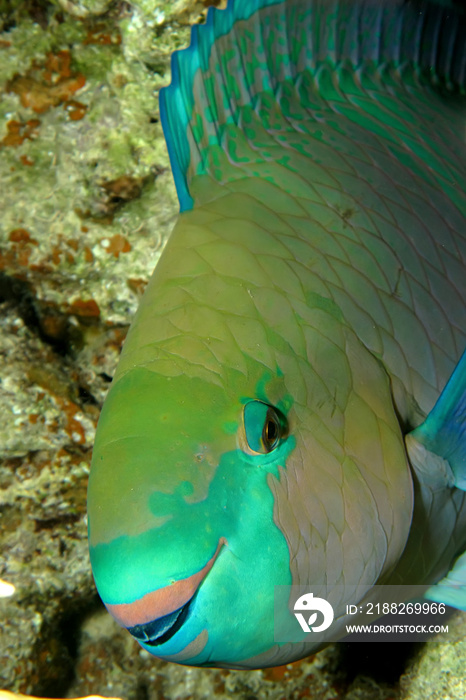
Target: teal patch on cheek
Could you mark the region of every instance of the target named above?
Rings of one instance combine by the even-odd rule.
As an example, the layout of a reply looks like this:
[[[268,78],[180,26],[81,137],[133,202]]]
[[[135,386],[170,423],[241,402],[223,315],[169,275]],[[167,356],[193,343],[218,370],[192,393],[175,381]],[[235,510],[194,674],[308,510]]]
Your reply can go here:
[[[250,456],[237,449],[222,454],[209,487],[207,497],[199,502],[188,502],[192,488],[188,480],[181,481],[172,494],[154,491],[147,497],[151,510],[158,516],[167,518],[163,524],[133,537],[121,537],[108,544],[100,544],[91,548],[91,560],[100,595],[106,603],[114,604],[131,602],[147,593],[192,575],[201,569],[214,553],[220,539],[225,538],[227,544],[199,590],[195,616],[185,626],[183,636],[177,636],[162,649],[157,647],[157,655],[177,653],[204,629],[208,629],[211,643],[233,658],[252,656],[273,643],[274,585],[290,585],[289,552],[285,536],[273,520],[274,501],[268,480],[269,473],[279,478],[279,468],[286,468],[286,462],[296,443],[294,436],[288,436],[271,454]],[[230,633],[239,620],[242,626],[242,635]]]
[[[268,371],[265,371],[256,383],[254,395],[242,396],[239,401],[244,405],[255,398],[275,407],[286,416],[294,403],[292,395],[283,391],[284,387],[283,381],[284,377],[283,371],[277,366],[275,375]]]
[[[211,543],[210,554],[219,537],[225,537],[227,544],[199,589],[191,617],[181,634],[156,651],[162,657],[179,652],[205,628],[209,634],[209,645],[199,656],[188,659],[187,663],[200,664],[206,662],[213,652],[220,658],[233,661],[256,655],[271,647],[274,642],[274,620],[275,586],[280,585],[283,591],[292,581],[290,566],[290,552],[284,534],[273,520],[274,500],[269,484],[269,473],[279,478],[279,467],[286,468],[286,461],[296,444],[296,439],[292,436],[285,439],[278,449],[267,455],[248,456],[238,449],[223,455],[216,475],[209,490],[209,518],[212,528],[209,539]],[[196,526],[196,505],[190,516],[183,518],[185,530],[183,541],[190,551],[200,542]],[[287,628],[290,622],[287,594],[280,602],[279,609],[283,611],[283,620],[276,621]],[[174,524],[167,523],[167,533]],[[203,510],[203,522],[207,512]],[[178,558],[183,549],[179,547]]]

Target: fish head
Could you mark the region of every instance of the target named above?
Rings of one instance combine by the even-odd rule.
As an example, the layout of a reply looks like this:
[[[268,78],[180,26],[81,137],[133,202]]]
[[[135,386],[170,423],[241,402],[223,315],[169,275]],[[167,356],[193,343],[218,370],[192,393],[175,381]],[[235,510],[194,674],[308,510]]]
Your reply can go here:
[[[264,651],[265,647],[273,645],[273,616],[274,590],[271,582],[291,584],[288,547],[282,534],[273,521],[273,496],[267,482],[271,474],[278,475],[295,443],[288,431],[289,396],[270,404],[262,389],[254,387],[248,392],[247,381],[234,381],[228,388],[191,375],[166,376],[139,366],[119,377],[109,393],[102,413],[95,445],[88,495],[89,534],[92,569],[98,591],[111,615],[154,655],[184,663],[204,665],[233,664]],[[268,389],[279,388],[282,378],[269,378]]]

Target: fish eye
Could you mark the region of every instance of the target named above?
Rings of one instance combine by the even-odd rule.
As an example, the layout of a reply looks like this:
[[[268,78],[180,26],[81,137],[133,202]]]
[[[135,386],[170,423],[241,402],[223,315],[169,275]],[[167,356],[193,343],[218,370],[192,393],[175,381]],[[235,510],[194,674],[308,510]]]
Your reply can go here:
[[[254,400],[245,404],[243,411],[243,418],[244,438],[241,442],[241,446],[243,450],[251,454],[267,454],[274,450],[278,446],[285,431],[285,419],[277,409],[270,405],[258,400]]]

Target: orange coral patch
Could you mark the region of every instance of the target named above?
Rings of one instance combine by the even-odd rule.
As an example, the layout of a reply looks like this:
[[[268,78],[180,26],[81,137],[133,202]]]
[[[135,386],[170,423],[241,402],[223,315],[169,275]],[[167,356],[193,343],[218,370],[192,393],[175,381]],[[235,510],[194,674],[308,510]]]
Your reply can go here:
[[[131,251],[131,246],[128,240],[121,234],[117,234],[108,239],[104,239],[102,240],[108,243],[104,247],[108,253],[114,255],[117,259],[121,253],[125,253]]]
[[[32,140],[37,137],[37,129],[40,124],[40,120],[34,119],[25,123],[14,120],[10,120],[7,124],[7,132],[8,132],[1,142],[1,144],[5,146],[16,147],[22,144],[25,139]]]
[[[78,316],[83,317],[91,317],[96,318],[100,316],[100,310],[96,302],[92,299],[88,300],[84,300],[78,299],[73,302],[70,306],[70,312]]]
[[[85,115],[87,110],[87,106],[77,101],[73,100],[69,100],[64,103],[64,107],[68,114],[71,120],[76,121],[81,120]]]
[[[89,30],[86,38],[83,42],[85,46],[87,44],[110,45],[120,45],[122,40],[120,33],[113,36],[106,31],[105,32],[106,27],[102,24],[97,24],[94,28]]]
[[[30,233],[26,229],[18,228],[11,231],[9,235],[9,240],[13,242],[24,243],[29,243],[34,245],[38,245],[37,240],[31,238]]]
[[[86,81],[85,77],[81,74],[73,74],[71,67],[71,53],[65,50],[55,54],[49,53],[44,64],[33,63],[29,71],[24,75],[17,74],[6,83],[6,90],[18,95],[23,106],[31,108],[38,113],[42,113],[53,107],[70,100],[74,93],[83,87]],[[83,117],[84,105],[80,105],[80,113]]]

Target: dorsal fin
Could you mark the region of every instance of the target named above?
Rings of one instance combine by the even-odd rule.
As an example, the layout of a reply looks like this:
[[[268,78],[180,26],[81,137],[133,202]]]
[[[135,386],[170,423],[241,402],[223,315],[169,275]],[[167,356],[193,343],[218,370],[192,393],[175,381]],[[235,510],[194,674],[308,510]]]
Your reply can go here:
[[[445,0],[239,0],[235,0],[224,10],[209,9],[206,25],[193,27],[190,47],[172,55],[172,83],[160,92],[160,113],[182,212],[193,207],[193,201],[189,191],[189,178],[203,171],[205,149],[215,143],[221,146],[222,128],[229,123],[238,123],[238,108],[247,104],[255,109],[259,94],[267,91],[276,96],[284,81],[299,82],[304,71],[315,73],[323,61],[335,65],[345,61],[355,68],[370,64],[377,68],[388,65],[398,67],[402,79],[407,65],[416,78],[444,89],[464,92],[466,80],[465,15]]]

